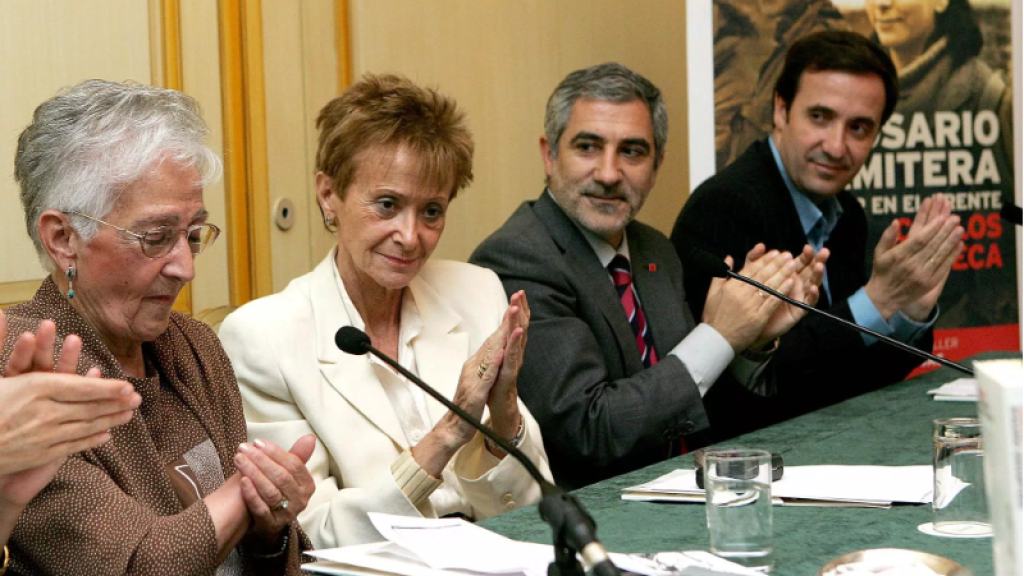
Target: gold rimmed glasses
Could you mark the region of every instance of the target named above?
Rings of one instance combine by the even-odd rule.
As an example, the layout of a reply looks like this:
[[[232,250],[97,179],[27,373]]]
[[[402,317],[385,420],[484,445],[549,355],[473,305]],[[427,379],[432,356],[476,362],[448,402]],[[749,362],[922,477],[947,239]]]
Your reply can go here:
[[[193,255],[201,254],[204,250],[214,243],[220,233],[220,229],[215,225],[207,223],[191,225],[183,229],[173,226],[158,226],[142,233],[135,232],[109,223],[85,213],[74,211],[68,211],[64,214],[79,216],[110,227],[135,238],[139,241],[143,253],[150,258],[161,258],[171,252],[181,234],[185,235],[190,249]]]

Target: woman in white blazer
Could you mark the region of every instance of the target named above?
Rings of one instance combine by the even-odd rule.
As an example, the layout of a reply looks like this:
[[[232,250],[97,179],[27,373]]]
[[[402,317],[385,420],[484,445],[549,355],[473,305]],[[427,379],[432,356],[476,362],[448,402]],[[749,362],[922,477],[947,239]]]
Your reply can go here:
[[[324,108],[318,118],[317,195],[327,229],[337,232],[338,246],[310,273],[292,281],[283,292],[247,304],[226,318],[219,333],[238,377],[250,439],[266,439],[283,446],[310,432],[319,440],[308,465],[317,487],[299,521],[318,549],[381,540],[366,514],[374,512],[431,517],[460,514],[477,520],[539,500],[540,488],[517,462],[373,356],[351,356],[337,349],[333,339],[340,326],[351,325],[367,332],[374,344],[519,447],[550,478],[539,427],[517,398],[516,383],[529,325],[529,310],[524,293],[513,294],[510,304],[496,275],[470,264],[428,260],[443,231],[449,201],[471,181],[473,144],[462,114],[451,99],[399,77],[367,75]]]

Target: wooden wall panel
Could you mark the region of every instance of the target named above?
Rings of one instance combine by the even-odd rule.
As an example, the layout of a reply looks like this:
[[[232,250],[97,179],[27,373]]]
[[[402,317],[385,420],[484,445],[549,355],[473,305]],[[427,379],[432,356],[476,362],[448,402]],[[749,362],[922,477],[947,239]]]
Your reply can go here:
[[[330,0],[309,0],[299,3],[288,0],[263,0],[264,73],[266,90],[266,125],[270,207],[283,198],[290,200],[294,206],[295,220],[292,228],[286,231],[270,226],[274,292],[282,290],[290,280],[311,270],[333,243],[331,236],[324,230],[314,197],[314,166],[316,147],[315,119],[319,109],[337,93],[336,62],[334,46],[334,2]]]
[[[207,143],[223,159],[224,153],[223,113],[221,104],[220,67],[218,37],[217,4],[208,0],[180,0],[181,50],[183,90],[200,102],[203,116],[210,130]],[[227,234],[223,233],[213,246],[196,259],[196,277],[192,284],[192,309],[195,313],[230,304],[228,277],[229,257]],[[228,223],[224,183],[222,179],[207,186],[204,190],[204,203],[210,214],[210,221],[224,229]]]
[[[23,299],[27,288],[45,276],[28,236],[16,185],[12,175],[17,136],[30,121],[34,108],[65,86],[90,78],[134,80],[148,84],[151,80],[149,4],[135,0],[93,0],[89,2],[67,2],[59,0],[6,0],[0,4],[0,78],[0,99],[4,104],[4,112],[0,116],[0,172],[0,304],[7,304]]]
[[[400,73],[455,97],[466,110],[477,146],[474,184],[452,204],[445,234],[435,255],[462,260],[524,200],[537,197],[543,188],[544,174],[538,148],[546,99],[562,77],[575,69],[610,60],[621,62],[649,78],[663,90],[670,114],[670,133],[666,162],[639,218],[668,233],[687,196],[685,2],[674,0],[551,2],[543,0],[433,0],[425,3],[402,0],[350,0],[351,48],[354,78],[366,71]]]

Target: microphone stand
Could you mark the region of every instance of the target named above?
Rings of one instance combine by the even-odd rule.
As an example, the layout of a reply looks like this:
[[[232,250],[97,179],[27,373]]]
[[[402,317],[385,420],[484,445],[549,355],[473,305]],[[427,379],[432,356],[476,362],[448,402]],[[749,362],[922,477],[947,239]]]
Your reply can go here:
[[[725,275],[753,286],[803,310],[827,317],[859,332],[872,336],[904,351],[917,356],[926,360],[931,360],[969,375],[973,377],[975,373],[972,369],[933,354],[925,352],[907,344],[845,319],[828,313],[802,302],[789,297],[757,281],[732,271],[723,266]]]
[[[596,538],[596,523],[575,496],[546,480],[532,461],[516,447],[477,420],[384,353],[372,346],[368,340],[360,345],[367,352],[371,353],[424,391],[496,444],[505,452],[517,460],[540,486],[543,497],[538,506],[541,518],[552,528],[555,559],[548,567],[548,576],[584,576],[584,570],[575,556],[578,552],[588,564],[592,564],[596,576],[620,576],[619,570],[607,558],[606,553]]]

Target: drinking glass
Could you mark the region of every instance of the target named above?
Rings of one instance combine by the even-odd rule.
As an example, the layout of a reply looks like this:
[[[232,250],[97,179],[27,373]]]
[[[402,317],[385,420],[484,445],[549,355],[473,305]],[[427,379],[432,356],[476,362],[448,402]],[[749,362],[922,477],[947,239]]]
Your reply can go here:
[[[991,534],[992,528],[989,520],[983,470],[984,448],[981,426],[977,418],[946,418],[933,421],[934,489],[933,498],[934,528],[937,532],[960,536],[982,536]]]
[[[743,449],[706,450],[705,457],[704,484],[705,488],[707,521],[710,539],[710,551],[714,554],[747,567],[766,570],[771,568],[773,551],[771,481],[771,455],[768,451]]]

